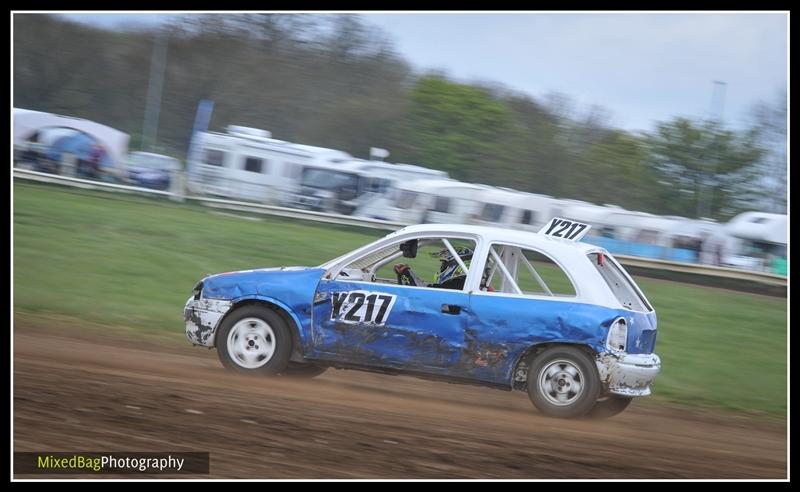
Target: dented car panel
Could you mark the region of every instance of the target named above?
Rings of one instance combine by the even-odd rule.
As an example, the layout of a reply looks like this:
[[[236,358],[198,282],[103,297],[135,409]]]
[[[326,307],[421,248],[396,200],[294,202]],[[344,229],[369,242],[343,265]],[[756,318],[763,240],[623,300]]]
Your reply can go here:
[[[233,303],[227,300],[213,299],[195,299],[194,296],[188,299],[184,309],[184,317],[186,336],[192,344],[209,347],[213,347],[215,343],[215,333],[220,320],[230,309]]]
[[[471,295],[472,316],[467,336],[476,353],[474,363],[465,367],[473,377],[489,382],[502,382],[511,386],[514,370],[521,359],[531,347],[545,343],[558,343],[581,344],[591,347],[595,351],[604,350],[608,327],[618,315],[618,310],[560,300],[531,299],[522,297],[498,297],[488,294],[476,294]],[[483,356],[480,350],[490,350],[494,355],[490,358],[481,360]]]
[[[310,300],[324,270],[319,268],[291,267],[253,270],[218,274],[207,277],[202,280],[202,289],[197,300],[190,298],[185,307],[184,316],[187,337],[193,344],[211,347],[216,346],[216,332],[223,317],[235,304],[250,300],[269,302],[279,307],[292,317],[299,329],[298,334],[303,346],[307,345],[310,332],[311,308]]]
[[[363,282],[354,282],[323,280],[319,285],[317,301],[315,305],[313,331],[313,352],[317,357],[338,361],[417,371],[428,371],[438,374],[449,374],[458,363],[463,351],[467,316],[447,315],[442,312],[442,305],[467,306],[469,295],[461,291],[438,289],[417,288],[383,284],[370,284],[367,288]],[[364,292],[365,306],[351,315],[358,323],[347,323],[348,311],[341,306],[335,306],[336,295]],[[384,313],[385,319],[375,319],[382,307],[381,295],[393,299],[390,310]],[[376,304],[370,313],[367,297],[375,296]]]

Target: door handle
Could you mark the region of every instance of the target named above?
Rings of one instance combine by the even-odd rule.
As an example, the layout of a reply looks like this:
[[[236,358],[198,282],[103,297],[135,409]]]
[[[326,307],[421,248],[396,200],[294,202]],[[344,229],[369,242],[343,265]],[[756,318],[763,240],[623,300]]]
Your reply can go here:
[[[441,308],[441,312],[447,314],[455,315],[460,314],[461,310],[461,306],[446,304],[442,304]]]

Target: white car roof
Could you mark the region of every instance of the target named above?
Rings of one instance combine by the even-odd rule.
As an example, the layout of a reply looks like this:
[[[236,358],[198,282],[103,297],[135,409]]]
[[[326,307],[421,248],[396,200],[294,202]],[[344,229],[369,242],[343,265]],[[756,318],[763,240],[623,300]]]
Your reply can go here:
[[[604,248],[585,243],[556,238],[537,233],[486,226],[458,224],[423,224],[405,227],[371,243],[321,265],[325,270],[340,268],[357,258],[399,240],[420,235],[442,236],[455,235],[470,235],[477,236],[484,241],[484,247],[493,242],[500,242],[535,249],[544,253],[557,263],[571,280],[576,289],[576,297],[552,298],[547,299],[563,300],[571,302],[588,303],[613,308],[622,308],[621,304],[590,260],[587,255],[593,252],[602,252],[618,264]],[[635,287],[635,282],[626,274]],[[636,287],[642,297],[641,290]]]
[[[557,248],[571,248],[586,254],[592,251],[605,251],[604,249],[591,244],[555,238],[533,232],[497,227],[460,224],[422,224],[409,226],[394,232],[390,236],[405,234],[429,233],[433,234],[442,233],[457,233],[478,235],[490,242],[510,242],[530,245],[547,251]]]

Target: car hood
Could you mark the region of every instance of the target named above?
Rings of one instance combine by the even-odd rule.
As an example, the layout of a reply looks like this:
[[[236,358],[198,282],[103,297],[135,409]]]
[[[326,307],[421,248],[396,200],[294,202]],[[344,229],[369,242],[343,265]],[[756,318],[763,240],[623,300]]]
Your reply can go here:
[[[267,297],[291,303],[303,299],[310,300],[325,270],[318,267],[281,267],[238,271],[212,275],[203,279],[203,298],[225,299],[234,301],[245,298],[263,298]]]

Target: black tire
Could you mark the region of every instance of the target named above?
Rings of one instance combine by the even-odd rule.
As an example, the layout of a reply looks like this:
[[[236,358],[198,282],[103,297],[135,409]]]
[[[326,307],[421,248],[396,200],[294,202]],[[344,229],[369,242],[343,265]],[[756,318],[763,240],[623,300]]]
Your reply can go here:
[[[262,306],[252,305],[247,305],[236,309],[224,318],[217,335],[217,351],[222,364],[228,369],[247,374],[272,375],[279,374],[287,368],[292,351],[292,339],[290,330],[283,318],[273,310]],[[274,337],[271,341],[274,345],[274,350],[270,357],[263,356],[266,362],[254,361],[259,367],[245,367],[245,361],[237,356],[235,347],[229,350],[228,341],[232,329],[244,321],[237,331],[241,330],[246,332],[248,326],[247,319],[253,319],[252,326],[261,326],[258,320],[266,324],[272,332],[266,338],[268,342]],[[254,344],[254,348],[260,346]]]
[[[594,407],[587,413],[586,418],[591,419],[604,419],[612,417],[622,412],[630,405],[632,398],[611,396],[604,400],[597,401]]]
[[[547,349],[535,356],[529,363],[527,387],[529,396],[533,404],[545,415],[558,418],[578,418],[584,416],[594,407],[600,393],[601,385],[595,362],[587,353],[578,348],[567,346],[556,346]],[[573,391],[569,388],[579,385],[578,391]],[[558,399],[564,394],[563,400]]]
[[[311,363],[303,363],[289,362],[287,368],[281,372],[281,376],[303,379],[311,379],[324,373],[328,369],[327,366],[323,366]]]

